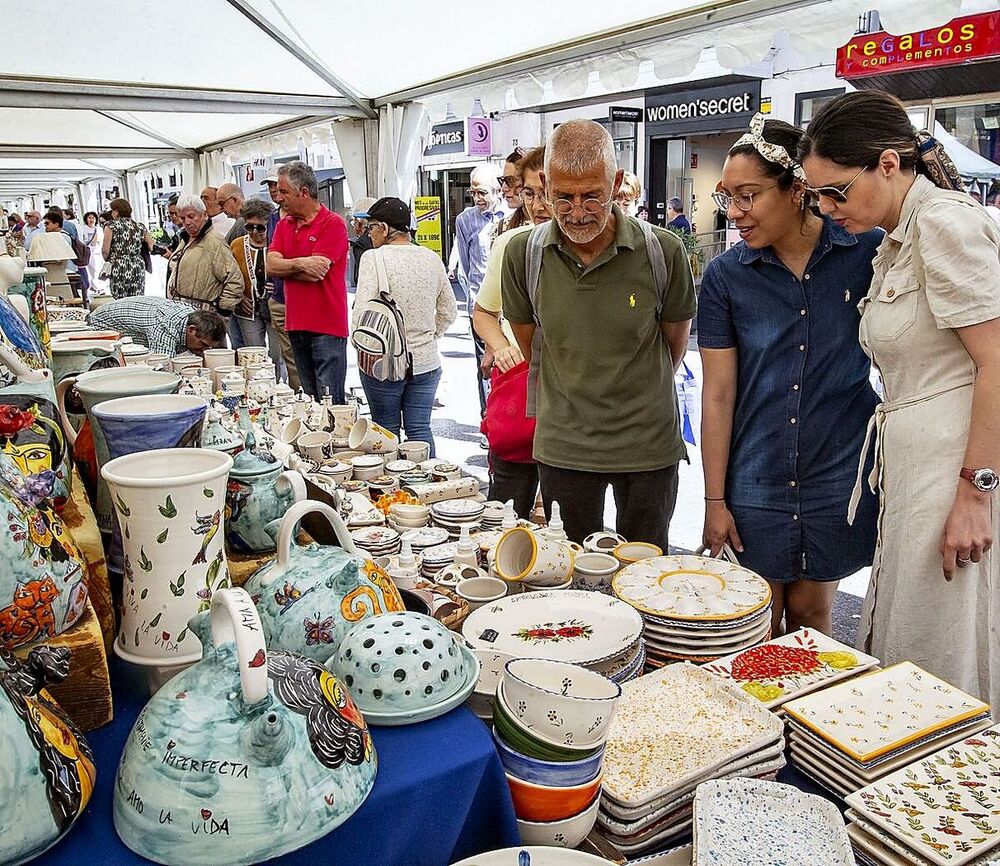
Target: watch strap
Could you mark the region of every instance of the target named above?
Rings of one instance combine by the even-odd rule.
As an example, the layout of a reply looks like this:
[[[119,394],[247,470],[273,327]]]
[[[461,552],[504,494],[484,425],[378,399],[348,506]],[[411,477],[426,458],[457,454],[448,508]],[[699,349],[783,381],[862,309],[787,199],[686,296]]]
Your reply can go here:
[[[962,467],[960,471],[960,477],[971,482],[975,483],[975,472],[973,469]]]

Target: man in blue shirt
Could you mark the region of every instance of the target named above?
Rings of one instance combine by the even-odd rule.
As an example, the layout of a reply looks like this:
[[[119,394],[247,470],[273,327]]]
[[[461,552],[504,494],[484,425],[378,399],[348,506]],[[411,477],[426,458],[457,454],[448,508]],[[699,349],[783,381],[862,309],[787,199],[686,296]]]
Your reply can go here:
[[[471,185],[469,191],[473,204],[465,209],[456,219],[456,242],[460,263],[468,282],[467,311],[471,322],[471,314],[486,268],[491,242],[495,232],[496,223],[504,218],[504,212],[499,205],[500,186],[495,167],[487,163],[476,165],[471,174]],[[482,413],[485,413],[486,393],[484,375],[488,375],[489,370],[483,371],[485,347],[480,338],[471,330],[475,348],[477,367],[477,382]]]
[[[668,219],[667,228],[679,231],[684,234],[691,234],[692,228],[690,223],[683,211],[683,204],[680,198],[676,197],[671,197],[667,204],[667,215]]]

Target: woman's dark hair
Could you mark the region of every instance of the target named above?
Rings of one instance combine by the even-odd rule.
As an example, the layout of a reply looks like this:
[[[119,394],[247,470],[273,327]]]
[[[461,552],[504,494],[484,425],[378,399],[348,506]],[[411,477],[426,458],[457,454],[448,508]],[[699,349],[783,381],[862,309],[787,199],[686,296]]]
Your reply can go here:
[[[116,198],[109,205],[109,211],[113,211],[117,212],[118,216],[124,218],[130,218],[132,215],[132,207],[128,201],[122,198]]]
[[[43,221],[57,224],[61,228],[64,224],[64,219],[62,213],[56,210],[52,210],[44,214]]]
[[[528,151],[524,148],[517,146],[505,159],[505,163],[510,163],[518,165],[521,169],[521,161],[525,156]]]
[[[506,162],[516,163],[522,178],[525,171],[542,171],[544,164],[544,155],[545,147],[543,145],[529,150],[519,147],[506,158]],[[502,226],[502,231],[505,231],[531,224],[531,219],[523,202]]]
[[[812,154],[846,167],[872,168],[878,165],[882,153],[886,150],[894,150],[899,154],[901,171],[916,167],[918,172],[929,175],[919,157],[918,137],[902,103],[890,94],[875,90],[866,90],[843,95],[826,104],[813,118],[798,146],[798,156],[800,161]]]
[[[93,211],[89,211],[84,214],[84,223],[86,223],[88,217],[93,216],[95,220],[95,225],[99,220],[99,214]]]
[[[783,147],[793,161],[799,144],[804,133],[802,129],[780,120],[770,119],[764,122],[762,136],[765,141]],[[779,188],[788,191],[796,178],[793,169],[767,159],[750,143],[729,150],[729,156],[740,155],[753,157],[759,162],[765,175],[776,180]]]

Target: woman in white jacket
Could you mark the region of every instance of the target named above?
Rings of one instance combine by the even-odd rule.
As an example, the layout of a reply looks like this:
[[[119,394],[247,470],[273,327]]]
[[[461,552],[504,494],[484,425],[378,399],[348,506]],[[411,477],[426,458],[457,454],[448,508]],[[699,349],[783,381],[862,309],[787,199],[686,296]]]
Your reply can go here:
[[[392,297],[402,313],[407,347],[412,357],[412,378],[399,381],[380,381],[360,371],[361,380],[370,407],[372,420],[399,436],[401,428],[405,430],[406,438],[430,442],[430,455],[436,454],[430,422],[436,391],[441,377],[441,361],[438,349],[438,341],[457,317],[457,304],[443,263],[437,253],[413,243],[409,232],[411,217],[409,207],[398,198],[384,197],[368,208],[369,234],[375,247],[361,256],[356,298],[353,305],[352,328],[358,327],[360,313],[366,302],[377,296],[380,289],[376,257],[381,257]]]

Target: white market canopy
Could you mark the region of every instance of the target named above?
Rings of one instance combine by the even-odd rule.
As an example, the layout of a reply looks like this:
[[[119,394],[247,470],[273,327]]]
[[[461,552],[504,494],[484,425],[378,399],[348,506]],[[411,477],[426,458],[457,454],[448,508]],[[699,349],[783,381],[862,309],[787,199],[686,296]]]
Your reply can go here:
[[[0,199],[186,158],[206,172],[208,152],[316,123],[342,119],[379,119],[379,125],[355,123],[382,138],[380,162],[392,156],[418,126],[415,120],[388,112],[387,106],[416,101],[428,103],[481,90],[510,94],[506,104],[487,105],[487,110],[539,104],[543,92],[571,94],[590,76],[610,92],[628,88],[641,61],[664,80],[690,75],[706,47],[732,67],[757,62],[769,52],[775,33],[786,32],[806,51],[842,44],[852,33],[859,14],[877,5],[887,29],[910,30],[943,22],[961,13],[999,7],[996,0],[942,0],[930,5],[901,0],[633,0],[626,5],[594,0],[552,0],[512,12],[480,0],[385,0],[379,3],[335,3],[317,0],[173,0],[169,3],[90,0],[54,8],[43,3],[21,3],[5,17],[0,62]]]

